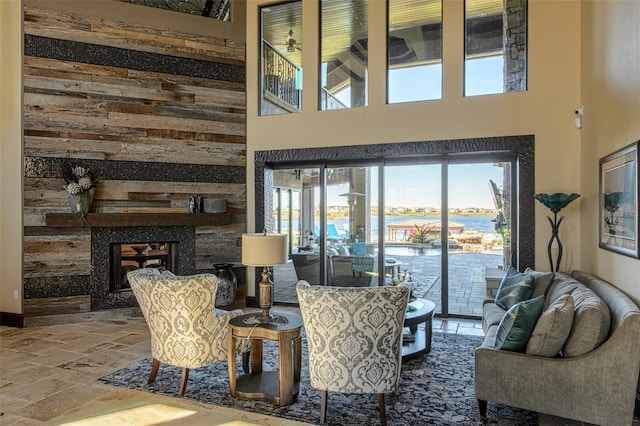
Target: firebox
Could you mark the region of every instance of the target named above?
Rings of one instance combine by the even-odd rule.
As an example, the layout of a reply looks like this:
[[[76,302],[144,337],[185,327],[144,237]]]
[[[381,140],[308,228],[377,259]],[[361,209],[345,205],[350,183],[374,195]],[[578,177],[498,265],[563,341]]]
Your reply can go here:
[[[131,289],[127,277],[127,273],[134,270],[144,268],[152,268],[165,269],[170,271],[176,273],[179,259],[179,242],[162,242],[158,243],[148,242],[135,242],[131,243],[114,243],[110,244],[109,253],[110,261],[109,286],[110,292],[117,292]]]
[[[143,227],[92,227],[91,232],[91,249],[92,273],[90,278],[92,310],[132,307],[136,306],[137,302],[127,283],[122,278],[126,275],[127,269],[145,267],[167,268],[177,275],[190,275],[195,273],[195,226],[145,226]],[[138,256],[136,249],[144,253]]]

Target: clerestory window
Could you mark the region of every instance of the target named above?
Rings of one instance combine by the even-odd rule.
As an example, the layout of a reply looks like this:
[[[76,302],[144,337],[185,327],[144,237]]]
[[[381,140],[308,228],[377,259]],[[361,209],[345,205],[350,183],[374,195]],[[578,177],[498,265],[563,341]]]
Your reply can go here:
[[[442,99],[442,0],[431,0],[413,1],[410,6],[406,0],[388,0],[388,21],[387,66],[388,84],[387,99],[389,104],[405,102]]]
[[[465,0],[465,73],[464,92],[465,96],[483,95],[527,90],[527,0]]]
[[[302,33],[302,0],[260,7],[261,30],[260,87],[260,115],[274,115],[300,112],[302,108],[302,50],[303,46]]]

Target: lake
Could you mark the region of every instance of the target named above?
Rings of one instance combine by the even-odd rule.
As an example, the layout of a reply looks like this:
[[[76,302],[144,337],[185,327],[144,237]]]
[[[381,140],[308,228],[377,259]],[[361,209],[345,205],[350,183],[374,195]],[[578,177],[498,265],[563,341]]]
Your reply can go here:
[[[498,235],[495,229],[495,215],[455,216],[451,215],[448,220],[460,223],[464,225],[464,231],[476,231],[482,234],[491,234]],[[410,219],[431,220],[440,220],[440,216],[385,216],[385,226],[393,222]],[[348,218],[342,219],[332,219],[327,222],[335,224],[339,232],[347,232],[349,227]],[[371,216],[371,241],[378,241],[378,216]],[[288,222],[283,221],[283,232],[287,232]],[[294,231],[299,231],[298,227],[298,223],[294,223]]]

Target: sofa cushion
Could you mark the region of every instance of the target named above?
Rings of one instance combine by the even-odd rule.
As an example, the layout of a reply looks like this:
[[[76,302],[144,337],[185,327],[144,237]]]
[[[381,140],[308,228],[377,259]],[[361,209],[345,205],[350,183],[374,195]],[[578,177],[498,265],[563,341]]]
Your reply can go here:
[[[544,300],[544,296],[539,296],[535,298],[522,301],[515,304],[508,310],[499,324],[495,339],[494,346],[496,349],[500,349],[519,352],[524,352],[526,348],[528,340],[535,325],[543,310]]]
[[[482,323],[483,327],[483,331],[486,333],[488,329],[492,326],[497,326],[500,322],[506,312],[506,310],[491,302],[488,302],[483,305]]]
[[[571,331],[566,341],[562,351],[564,357],[571,357],[580,355],[588,352],[596,348],[606,340],[609,334],[611,321],[609,308],[605,302],[601,299],[591,290],[583,285],[579,285],[571,294],[574,300],[574,319]]]
[[[583,286],[583,284],[564,273],[559,272],[555,274],[554,279],[547,293],[546,298],[546,302],[545,309],[554,301],[558,299],[561,295],[570,294],[577,288]]]
[[[495,299],[495,303],[502,308],[507,310],[517,303],[530,298],[533,290],[534,277],[531,275],[518,272],[515,268],[510,267],[503,278],[498,288]]]
[[[532,332],[526,347],[526,353],[539,356],[554,357],[558,355],[562,349],[565,342],[571,331],[574,315],[574,301],[571,295],[563,295],[552,303],[548,308],[544,310],[537,322]]]
[[[541,295],[545,295],[545,299],[550,286],[552,284],[555,274],[552,272],[543,272],[537,271],[531,268],[526,268],[524,272],[526,274],[532,275],[534,277],[533,290],[531,297],[533,298]]]

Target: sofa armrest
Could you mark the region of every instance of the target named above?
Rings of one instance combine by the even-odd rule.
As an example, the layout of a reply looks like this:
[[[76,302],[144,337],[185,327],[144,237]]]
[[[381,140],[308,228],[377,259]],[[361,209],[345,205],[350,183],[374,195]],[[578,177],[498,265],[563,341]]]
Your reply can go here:
[[[625,319],[625,323],[601,346],[586,354],[570,358],[547,358],[494,349],[488,345],[477,348],[475,352],[475,391],[477,399],[494,402],[548,414],[599,424],[630,424],[633,415],[635,394],[639,369],[640,342],[636,334],[640,326],[640,317]]]

